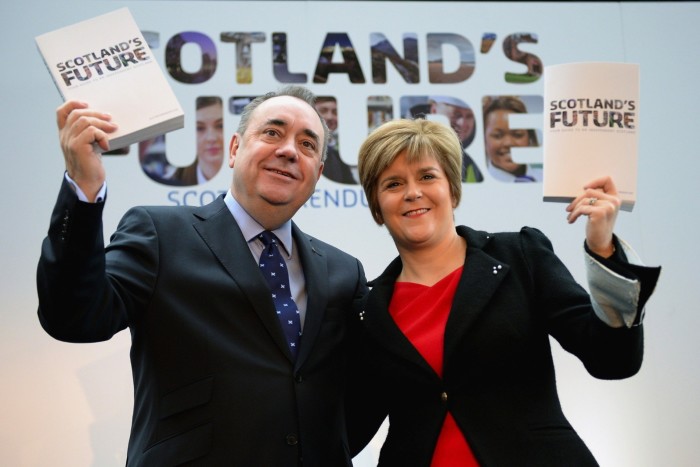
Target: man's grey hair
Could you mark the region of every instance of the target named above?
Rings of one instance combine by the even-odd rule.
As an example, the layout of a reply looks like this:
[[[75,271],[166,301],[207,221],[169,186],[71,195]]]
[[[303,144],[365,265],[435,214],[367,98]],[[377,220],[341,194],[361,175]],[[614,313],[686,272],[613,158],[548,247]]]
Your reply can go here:
[[[323,142],[321,156],[322,161],[326,160],[329,135],[330,131],[326,123],[317,110],[315,106],[316,96],[311,91],[304,87],[296,85],[287,85],[276,91],[269,92],[252,100],[242,111],[237,133],[243,137],[250,121],[252,115],[259,105],[272,98],[283,96],[289,96],[297,98],[309,104],[318,116],[323,128]]]

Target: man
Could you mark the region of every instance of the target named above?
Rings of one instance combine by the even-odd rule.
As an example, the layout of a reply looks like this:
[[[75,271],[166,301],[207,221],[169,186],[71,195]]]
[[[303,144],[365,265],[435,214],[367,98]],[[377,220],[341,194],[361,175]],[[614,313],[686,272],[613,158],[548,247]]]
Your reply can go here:
[[[327,125],[330,133],[329,138],[329,147],[337,147],[337,134],[338,120],[337,103],[335,97],[325,96],[318,96],[315,101],[315,107]]]
[[[449,124],[457,134],[462,145],[463,151],[462,174],[462,181],[469,183],[482,182],[484,177],[476,164],[466,151],[466,148],[470,145],[474,138],[476,130],[474,112],[463,101],[449,96],[429,96],[430,114],[434,114],[441,115],[447,118]]]
[[[131,359],[135,389],[134,409],[127,461],[128,466],[194,465],[279,466],[350,466],[342,401],[350,320],[359,309],[367,289],[362,265],[354,258],[304,233],[290,220],[312,193],[322,171],[328,129],[313,107],[313,95],[303,88],[291,86],[255,99],[243,112],[238,130],[230,142],[229,165],[234,168],[233,182],[227,195],[204,207],[136,207],[127,212],[104,250],[101,215],[104,204],[105,171],[93,145],[108,150],[108,134],[116,128],[107,115],[75,102],[66,103],[57,110],[60,139],[66,163],[66,176],[53,215],[38,267],[39,319],[45,330],[57,339],[73,342],[104,341],[128,326],[132,337]],[[263,230],[275,233],[290,277],[291,295],[300,312],[302,335],[297,345],[287,341],[267,283],[257,262],[263,247],[258,237]]]
[[[337,103],[335,97],[323,96],[318,96],[315,102],[315,107],[328,126],[330,132],[327,156],[324,167],[324,176],[336,182],[346,184],[358,184],[357,180],[353,173],[353,169],[356,169],[356,166],[351,167],[340,159],[337,130],[338,122]]]

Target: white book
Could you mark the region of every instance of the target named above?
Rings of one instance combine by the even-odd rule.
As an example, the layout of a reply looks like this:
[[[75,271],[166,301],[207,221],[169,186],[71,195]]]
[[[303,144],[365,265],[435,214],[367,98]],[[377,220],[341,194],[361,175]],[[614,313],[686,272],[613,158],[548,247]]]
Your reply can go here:
[[[90,108],[112,114],[112,120],[120,128],[109,136],[110,151],[184,127],[184,113],[174,93],[147,43],[128,9],[122,8],[112,12],[43,34],[35,38],[40,53],[64,101],[77,100],[86,102]]]
[[[543,200],[553,202],[569,202],[581,193],[584,184],[598,177],[608,175],[612,177],[622,201],[621,209],[629,211],[633,209],[637,195],[638,132],[640,108],[639,101],[639,68],[638,64],[591,62],[554,65],[545,67],[544,76],[544,99],[545,103],[543,133]]]

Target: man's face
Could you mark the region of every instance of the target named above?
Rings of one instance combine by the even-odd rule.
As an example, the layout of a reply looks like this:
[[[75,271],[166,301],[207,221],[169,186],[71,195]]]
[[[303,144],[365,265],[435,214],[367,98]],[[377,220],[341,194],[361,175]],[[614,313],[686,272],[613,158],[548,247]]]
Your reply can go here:
[[[460,107],[441,102],[437,102],[432,104],[431,113],[438,114],[445,116],[450,122],[451,127],[454,129],[461,141],[465,141],[473,134],[475,127],[475,121],[473,111],[468,108]]]
[[[336,132],[338,122],[337,117],[337,103],[334,101],[322,101],[315,104],[316,109],[325,121],[328,127],[331,132]]]
[[[324,132],[320,119],[312,107],[300,99],[289,96],[279,96],[263,102],[254,110],[244,135],[235,134],[231,142],[229,164],[234,170],[232,192],[235,198],[251,216],[260,222],[260,218],[270,215],[271,209],[280,211],[273,216],[286,222],[305,203],[312,194],[323,169],[322,156]]]

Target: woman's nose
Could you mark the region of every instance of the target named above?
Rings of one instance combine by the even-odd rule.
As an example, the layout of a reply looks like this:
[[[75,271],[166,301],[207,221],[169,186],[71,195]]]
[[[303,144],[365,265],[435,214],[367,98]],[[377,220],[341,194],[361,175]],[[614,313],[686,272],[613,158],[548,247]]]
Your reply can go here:
[[[217,130],[215,129],[208,129],[205,134],[205,138],[209,141],[213,141],[217,139]]]
[[[502,140],[502,145],[510,148],[511,147],[513,146],[513,139],[511,135],[510,134],[506,134]]]
[[[405,200],[413,200],[418,199],[422,197],[422,193],[419,186],[416,184],[407,184],[406,186],[405,197],[404,195]]]

